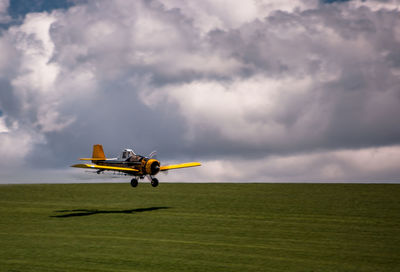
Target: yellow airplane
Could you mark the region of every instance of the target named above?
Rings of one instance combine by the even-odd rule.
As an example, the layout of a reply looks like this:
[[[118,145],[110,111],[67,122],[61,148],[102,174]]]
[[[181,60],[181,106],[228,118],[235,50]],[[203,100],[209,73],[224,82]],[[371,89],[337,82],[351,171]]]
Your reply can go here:
[[[112,171],[121,173],[125,175],[129,175],[134,176],[131,181],[131,186],[135,188],[138,184],[138,176],[141,180],[146,176],[149,178],[153,187],[158,186],[158,179],[153,177],[161,171],[165,171],[182,168],[193,167],[202,165],[198,162],[193,162],[164,166],[160,166],[160,162],[154,158],[156,152],[153,152],[147,157],[135,154],[132,149],[125,149],[119,158],[111,158],[107,159],[105,156],[102,145],[97,144],[93,146],[92,158],[80,158],[80,160],[88,161],[92,161],[93,164],[75,164],[70,167],[93,169],[97,169],[97,175],[105,171]]]

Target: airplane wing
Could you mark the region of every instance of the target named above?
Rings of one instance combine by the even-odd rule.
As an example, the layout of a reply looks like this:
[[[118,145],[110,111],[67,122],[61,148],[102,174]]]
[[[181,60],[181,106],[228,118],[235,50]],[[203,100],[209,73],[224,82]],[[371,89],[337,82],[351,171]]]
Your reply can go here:
[[[128,172],[139,172],[137,171],[139,170],[130,168],[124,167],[104,166],[98,165],[86,164],[76,164],[71,166],[71,167],[82,168],[94,169],[105,170],[117,171]]]
[[[107,159],[99,158],[81,158],[78,160],[89,161],[103,161]]]
[[[173,165],[163,166],[160,167],[160,171],[165,171],[173,169],[185,168],[190,167],[201,166],[201,163],[197,162],[191,162],[189,163],[185,163]]]

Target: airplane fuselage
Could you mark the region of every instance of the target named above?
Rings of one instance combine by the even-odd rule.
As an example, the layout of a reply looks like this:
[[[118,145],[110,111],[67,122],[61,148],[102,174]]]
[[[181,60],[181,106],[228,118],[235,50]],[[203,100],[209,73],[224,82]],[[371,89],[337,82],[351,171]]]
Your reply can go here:
[[[128,175],[139,176],[151,175],[152,176],[157,175],[160,170],[160,163],[158,160],[138,155],[134,155],[126,160],[111,159],[107,160],[95,161],[92,162],[96,164],[102,166],[122,167],[131,168],[137,170],[137,172],[123,172]]]

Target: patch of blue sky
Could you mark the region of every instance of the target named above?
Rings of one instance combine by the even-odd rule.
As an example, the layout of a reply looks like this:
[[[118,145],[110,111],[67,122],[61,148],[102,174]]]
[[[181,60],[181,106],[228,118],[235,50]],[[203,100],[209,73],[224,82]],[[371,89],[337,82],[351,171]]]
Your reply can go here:
[[[26,14],[34,12],[43,12],[45,11],[50,12],[55,9],[65,9],[75,4],[75,1],[67,0],[11,0],[8,10],[9,15],[14,19],[17,19],[25,16]]]
[[[0,23],[0,29],[6,29],[11,26],[22,23],[23,19],[24,19],[26,14],[30,13],[41,12],[50,12],[57,9],[66,9],[79,3],[83,3],[88,0],[10,0],[9,6],[7,11],[9,16],[11,17],[11,20],[4,23]]]

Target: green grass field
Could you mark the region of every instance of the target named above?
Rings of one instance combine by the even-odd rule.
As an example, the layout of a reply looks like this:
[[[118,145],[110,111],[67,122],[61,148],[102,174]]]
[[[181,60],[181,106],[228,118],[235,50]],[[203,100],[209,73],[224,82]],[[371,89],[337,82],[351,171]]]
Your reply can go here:
[[[0,271],[242,271],[400,271],[400,185],[336,184],[161,184],[156,189],[145,183],[134,189],[128,184],[1,185],[0,187]]]

